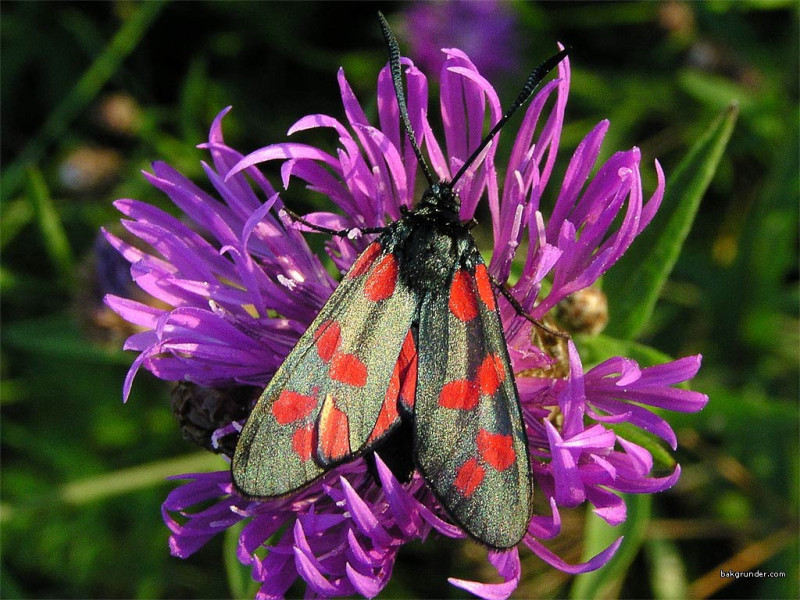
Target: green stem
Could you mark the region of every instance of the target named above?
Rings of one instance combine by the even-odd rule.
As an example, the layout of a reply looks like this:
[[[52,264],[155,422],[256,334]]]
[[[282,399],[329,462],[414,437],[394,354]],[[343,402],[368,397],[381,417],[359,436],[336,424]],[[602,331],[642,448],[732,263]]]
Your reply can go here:
[[[35,498],[20,507],[5,502],[0,508],[0,523],[9,520],[17,510],[27,510],[58,502],[69,505],[79,506],[163,484],[168,477],[183,473],[206,472],[220,469],[224,464],[220,458],[208,452],[200,452],[120,470],[95,476],[65,484],[54,494],[48,494],[46,498]]]

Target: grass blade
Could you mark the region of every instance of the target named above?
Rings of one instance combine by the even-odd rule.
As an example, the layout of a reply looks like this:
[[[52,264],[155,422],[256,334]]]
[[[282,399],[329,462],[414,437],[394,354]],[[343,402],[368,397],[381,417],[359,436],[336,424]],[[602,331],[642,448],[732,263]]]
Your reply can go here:
[[[44,245],[56,271],[59,277],[65,285],[69,286],[73,280],[73,272],[75,259],[59,214],[51,199],[48,187],[40,170],[32,167],[28,169],[28,196],[35,210],[36,216],[42,235]]]
[[[2,215],[2,220],[0,220],[0,249],[4,249],[8,244],[14,240],[17,236],[34,218],[34,212],[29,202],[23,198],[19,198],[3,206]]]
[[[606,333],[614,337],[632,339],[640,334],[649,320],[661,291],[676,262],[682,246],[688,234],[702,198],[712,179],[729,140],[738,114],[737,104],[731,104],[711,125],[703,136],[681,162],[670,179],[660,211],[634,247],[652,249],[642,261],[642,252],[623,257],[604,279],[604,288],[609,298],[609,305],[614,308],[615,316],[610,322]]]

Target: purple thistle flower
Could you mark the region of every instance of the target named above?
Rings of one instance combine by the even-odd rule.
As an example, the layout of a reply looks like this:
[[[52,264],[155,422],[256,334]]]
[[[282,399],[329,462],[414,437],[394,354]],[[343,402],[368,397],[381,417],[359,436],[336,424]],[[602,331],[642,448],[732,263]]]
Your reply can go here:
[[[133,200],[117,200],[125,228],[153,250],[147,253],[106,232],[107,239],[130,261],[135,283],[160,302],[157,307],[111,295],[105,301],[122,317],[145,330],[130,337],[124,347],[138,352],[123,388],[127,399],[135,372],[142,366],[161,379],[192,382],[204,386],[265,385],[337,285],[303,239],[300,226],[284,215],[280,196],[254,165],[279,160],[284,188],[293,176],[337,204],[342,214],[319,212],[304,216],[312,223],[336,229],[378,227],[400,217],[400,207],[414,203],[417,162],[399,124],[399,110],[387,67],[378,74],[378,128],[369,123],[341,70],[338,77],[347,122],[324,115],[304,116],[288,133],[315,128],[331,129],[339,144],[334,154],[300,142],[272,144],[244,157],[223,142],[221,113],[213,123],[206,148],[213,162],[203,166],[218,198],[206,193],[164,163],[156,163],[146,177],[184,212],[191,226],[150,205]],[[402,484],[376,456],[377,480],[362,458],[330,470],[326,476],[289,498],[251,502],[233,490],[229,471],[180,476],[191,480],[173,491],[162,506],[173,555],[188,557],[215,535],[244,520],[237,556],[261,585],[259,598],[281,597],[299,577],[313,596],[376,595],[389,580],[398,550],[406,543],[435,533],[462,538],[418,473]],[[658,187],[647,202],[643,201],[638,148],[616,153],[589,179],[609,123],[601,122],[581,142],[571,159],[550,217],[546,221],[539,209],[557,153],[569,87],[569,61],[561,62],[558,78],[544,85],[528,107],[511,150],[502,187],[495,164],[496,141],[457,184],[463,220],[471,219],[482,196],[488,199],[493,231],[492,276],[506,283],[518,248],[528,243],[522,275],[510,289],[530,314],[540,318],[567,296],[592,284],[620,258],[654,215],[663,196],[664,176],[657,162]],[[700,365],[699,355],[646,369],[618,356],[584,372],[575,344],[568,343],[568,377],[533,376],[555,360],[532,342],[532,326],[500,297],[501,315],[527,427],[537,492],[548,498],[551,514],[533,516],[523,543],[545,562],[571,574],[595,569],[609,561],[620,540],[584,564],[569,566],[541,543],[560,534],[560,510],[589,502],[597,514],[613,525],[625,521],[625,505],[618,492],[652,493],[672,486],[680,469],[663,478],[649,477],[654,461],[647,450],[614,432],[608,425],[626,422],[662,438],[675,449],[676,437],[666,422],[647,407],[693,412],[705,406],[707,396],[671,386],[694,377]],[[448,48],[441,78],[440,107],[445,135],[443,148],[428,125],[428,80],[409,60],[404,59],[410,122],[438,178],[450,179],[481,140],[486,113],[495,122],[502,112],[497,94],[462,51]],[[521,578],[518,551],[488,552],[504,583],[488,584],[451,579],[451,583],[483,598],[506,598]],[[344,272],[369,242],[368,235],[328,240],[327,253]],[[262,203],[244,177],[248,175],[268,200]],[[221,426],[215,440],[237,429],[237,423]],[[270,550],[263,559],[255,551],[266,546]]]

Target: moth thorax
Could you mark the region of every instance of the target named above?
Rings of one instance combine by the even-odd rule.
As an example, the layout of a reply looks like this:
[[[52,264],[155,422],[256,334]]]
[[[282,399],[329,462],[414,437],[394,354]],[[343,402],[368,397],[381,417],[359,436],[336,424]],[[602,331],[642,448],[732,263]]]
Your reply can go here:
[[[405,248],[405,255],[403,263],[407,266],[403,271],[408,286],[413,289],[421,291],[433,291],[443,289],[447,285],[457,253],[457,244],[455,238],[432,223],[428,223],[414,229]]]

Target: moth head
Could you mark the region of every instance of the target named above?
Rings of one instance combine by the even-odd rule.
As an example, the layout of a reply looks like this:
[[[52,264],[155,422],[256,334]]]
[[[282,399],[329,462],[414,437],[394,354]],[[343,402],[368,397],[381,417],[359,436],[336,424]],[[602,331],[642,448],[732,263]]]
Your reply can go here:
[[[384,16],[379,11],[378,15],[381,27],[389,52],[389,64],[403,130],[408,139],[423,173],[430,187],[420,202],[424,203],[428,198],[428,203],[435,200],[438,207],[449,206],[452,201],[457,208],[461,202],[453,190],[454,186],[479,158],[484,150],[515,112],[529,100],[545,76],[567,56],[569,49],[563,49],[533,70],[528,77],[516,99],[466,160],[450,181],[436,181],[431,170],[423,156],[411,127],[402,79],[399,45]]]

